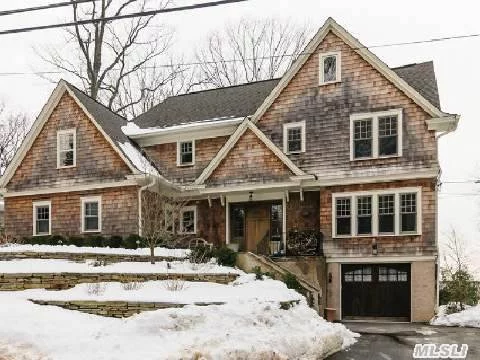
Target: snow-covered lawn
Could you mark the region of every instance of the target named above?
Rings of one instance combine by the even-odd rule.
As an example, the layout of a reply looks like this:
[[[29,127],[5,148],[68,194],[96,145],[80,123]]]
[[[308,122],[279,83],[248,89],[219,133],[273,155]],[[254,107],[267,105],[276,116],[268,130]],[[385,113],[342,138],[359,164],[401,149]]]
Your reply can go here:
[[[34,245],[12,244],[0,245],[0,252],[54,252],[77,253],[108,254],[131,255],[150,255],[150,251],[148,248],[130,249],[119,248],[99,247],[79,247],[72,245]],[[176,257],[183,258],[187,256],[190,250],[182,249],[172,249],[157,247],[155,250],[155,256]]]
[[[243,275],[230,285],[198,284],[189,283],[183,290],[169,294],[162,288],[161,282],[146,283],[140,290],[130,290],[139,294],[136,300],[178,299],[191,301],[196,300],[226,300],[227,304],[203,307],[190,305],[180,309],[166,309],[142,313],[125,319],[106,318],[51,306],[41,306],[30,303],[27,298],[47,294],[41,290],[32,290],[0,293],[0,358],[9,356],[13,358],[32,359],[74,360],[93,359],[99,360],[152,359],[316,359],[323,355],[337,351],[354,343],[356,335],[340,324],[328,323],[306,304],[305,299],[286,287],[282,282],[272,280],[256,281],[254,275]],[[130,296],[117,284],[108,284],[114,285],[101,296],[110,299]],[[58,292],[50,292],[51,296],[66,296],[74,298],[85,295],[81,285],[74,289]],[[281,310],[277,301],[293,298],[301,299],[300,304],[286,310]]]
[[[445,314],[446,306],[440,306],[438,315],[434,317],[431,321],[431,325],[452,326],[469,327],[473,327],[480,328],[480,305],[476,305],[468,308],[460,312],[451,314],[449,315]]]
[[[82,262],[82,263],[65,260],[51,259],[20,259],[22,260],[0,261],[0,273],[58,273],[62,272],[67,273],[162,273],[234,273],[242,273],[241,271],[230,267],[222,266],[213,263],[201,264],[193,264],[186,260],[169,262],[163,261],[152,264],[145,262],[122,262],[99,266],[94,266],[95,261]]]

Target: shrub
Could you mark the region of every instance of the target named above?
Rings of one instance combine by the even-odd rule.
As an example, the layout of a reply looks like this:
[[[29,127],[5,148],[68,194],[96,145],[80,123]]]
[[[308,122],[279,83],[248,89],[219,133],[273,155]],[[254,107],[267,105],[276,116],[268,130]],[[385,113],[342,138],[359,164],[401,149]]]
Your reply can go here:
[[[142,288],[143,288],[143,284],[144,283],[135,281],[135,282],[122,283],[122,288],[127,291],[136,291]]]
[[[212,250],[209,246],[199,245],[191,249],[191,251],[189,255],[189,261],[192,263],[198,264],[202,263],[206,263],[210,262],[211,258],[215,256]]]
[[[221,265],[233,267],[236,265],[237,254],[238,253],[233,250],[227,247],[222,247],[214,250],[213,252],[218,264]]]
[[[122,243],[124,248],[131,249],[137,249],[139,244],[143,244],[143,240],[139,235],[135,234],[132,234],[130,235],[124,239]]]
[[[282,281],[286,284],[287,288],[292,289],[304,295],[306,294],[306,292],[302,285],[300,283],[295,275],[291,273],[288,273],[283,276]]]
[[[84,246],[97,247],[102,247],[106,245],[104,245],[105,239],[103,236],[99,235],[92,235],[94,236],[89,236],[84,238]]]
[[[68,243],[71,245],[76,245],[74,246],[80,247],[85,246],[84,243],[84,238],[80,236],[70,236],[68,239]]]
[[[67,245],[67,241],[63,236],[59,235],[54,235],[50,237],[49,242],[50,245]]]
[[[261,266],[254,266],[251,271],[256,274],[256,280],[263,280],[264,275],[265,276],[275,279],[275,275],[269,272],[263,272],[260,267]]]
[[[455,309],[464,310],[466,305],[472,306],[477,304],[479,300],[479,294],[474,279],[473,275],[466,270],[458,270],[454,272],[445,269],[442,273],[442,281],[444,286],[440,291],[440,302],[444,304],[456,304],[454,308],[453,305],[451,311],[455,312]]]
[[[112,236],[111,237],[104,240],[104,246],[107,246],[111,248],[119,248],[122,246],[123,238],[120,236],[114,236],[116,235]]]

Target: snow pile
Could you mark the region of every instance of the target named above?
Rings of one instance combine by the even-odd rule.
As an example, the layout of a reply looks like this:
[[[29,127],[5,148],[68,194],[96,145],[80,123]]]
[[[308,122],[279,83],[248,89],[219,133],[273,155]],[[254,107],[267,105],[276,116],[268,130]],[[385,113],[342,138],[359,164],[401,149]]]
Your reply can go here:
[[[440,306],[438,315],[434,317],[431,321],[431,325],[449,326],[472,327],[480,328],[480,305],[470,307],[465,310],[455,313],[448,315],[445,312],[446,306]]]
[[[72,253],[112,254],[125,255],[150,255],[150,248],[129,249],[102,247],[78,247],[74,245],[40,245],[8,244],[4,246],[0,245],[0,252],[42,252],[55,253],[59,252]],[[187,249],[170,249],[157,247],[155,250],[155,256],[173,257],[184,258],[191,252]]]
[[[229,267],[218,265],[213,263],[199,264],[192,263],[187,260],[170,262],[162,261],[151,264],[147,262],[121,262],[97,266],[95,261],[88,261],[82,263],[56,259],[20,259],[22,260],[0,261],[0,273],[58,273],[62,272],[67,273],[162,273],[180,273],[184,274],[197,273],[213,273],[217,274],[236,273],[240,274],[242,271]]]
[[[306,304],[305,300],[281,283],[273,280],[255,281],[251,275],[243,275],[240,280],[228,285],[221,286],[189,283],[179,296],[192,300],[200,298],[204,300],[221,299],[228,300],[226,305],[202,306],[189,305],[180,309],[166,309],[142,313],[126,319],[107,318],[63,309],[58,307],[33,305],[27,299],[38,290],[0,293],[0,318],[2,322],[0,337],[5,344],[29,344],[52,360],[72,360],[95,359],[102,360],[151,359],[195,359],[316,359],[354,344],[356,335],[340,324],[328,323]],[[272,300],[287,299],[292,297],[301,298],[300,303],[287,310],[280,309],[279,303]],[[157,282],[152,282],[151,287],[147,283],[143,289],[131,291],[153,295]],[[159,296],[166,296],[165,291],[160,291]]]
[[[53,292],[42,289],[27,290],[25,294],[30,298],[38,300],[89,301],[132,301],[181,303],[185,304],[199,302],[234,302],[255,300],[269,302],[276,302],[298,300],[303,300],[302,295],[292,289],[288,289],[283,282],[267,279],[261,282],[254,279],[256,275],[248,274],[243,274],[234,282],[229,285],[203,282],[184,282],[181,291],[173,291],[169,290],[170,281],[151,281],[137,284],[139,289],[131,290],[125,289],[125,285],[117,282],[101,283],[105,290],[98,294],[89,292],[89,284],[80,284],[71,289]]]

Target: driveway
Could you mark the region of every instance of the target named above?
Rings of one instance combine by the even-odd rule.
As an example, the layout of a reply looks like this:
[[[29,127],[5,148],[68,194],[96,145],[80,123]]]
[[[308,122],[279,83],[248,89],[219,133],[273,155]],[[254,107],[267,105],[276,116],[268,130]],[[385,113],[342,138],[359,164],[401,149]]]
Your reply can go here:
[[[469,347],[467,359],[472,360],[480,359],[480,329],[449,327],[441,327],[419,324],[377,323],[348,322],[343,324],[353,331],[362,334],[356,344],[349,348],[348,350],[339,352],[328,358],[330,360],[395,360],[412,359],[413,350],[416,343],[420,344],[429,343],[440,344],[444,343],[451,344],[468,344]]]

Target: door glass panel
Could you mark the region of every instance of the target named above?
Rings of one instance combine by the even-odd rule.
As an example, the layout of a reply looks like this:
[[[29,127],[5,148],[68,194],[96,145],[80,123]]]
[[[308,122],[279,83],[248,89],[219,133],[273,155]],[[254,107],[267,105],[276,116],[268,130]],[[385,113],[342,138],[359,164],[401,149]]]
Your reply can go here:
[[[243,242],[245,235],[245,209],[240,206],[231,206],[231,217],[230,221],[231,225],[230,232],[231,230],[231,243],[239,244]]]

